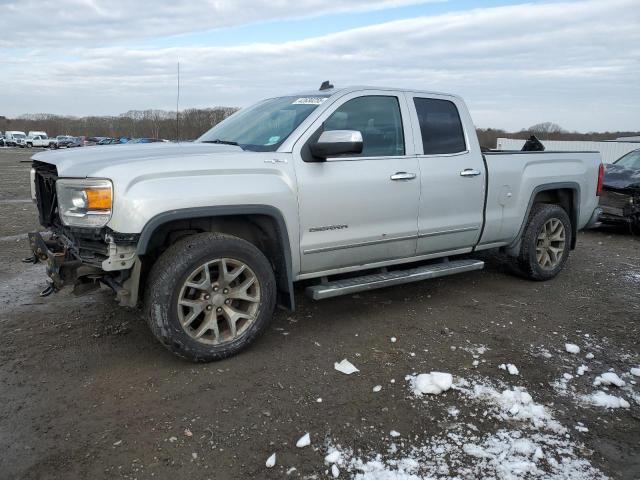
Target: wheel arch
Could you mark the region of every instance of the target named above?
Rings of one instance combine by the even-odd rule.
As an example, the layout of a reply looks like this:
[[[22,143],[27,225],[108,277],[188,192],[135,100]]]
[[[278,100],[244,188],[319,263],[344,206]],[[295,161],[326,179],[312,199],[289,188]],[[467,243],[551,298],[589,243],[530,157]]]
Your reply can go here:
[[[580,213],[580,198],[581,192],[579,183],[575,182],[555,182],[536,186],[532,191],[522,223],[515,239],[506,249],[509,255],[516,256],[519,251],[523,233],[529,220],[530,213],[535,204],[540,203],[556,204],[564,208],[569,216],[572,229],[571,250],[575,249],[577,239],[578,221]]]
[[[137,255],[153,257],[154,253],[178,239],[190,234],[205,231],[217,231],[234,235],[249,241],[261,249],[274,265],[278,292],[278,305],[292,311],[295,307],[294,298],[291,247],[287,227],[282,212],[271,205],[234,205],[230,206],[196,207],[173,210],[161,213],[150,219],[142,229],[136,249]]]

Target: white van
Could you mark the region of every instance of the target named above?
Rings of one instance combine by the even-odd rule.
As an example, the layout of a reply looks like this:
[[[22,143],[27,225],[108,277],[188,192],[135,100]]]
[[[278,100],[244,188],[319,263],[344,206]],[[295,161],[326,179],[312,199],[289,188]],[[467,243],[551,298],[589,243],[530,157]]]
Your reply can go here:
[[[26,147],[26,134],[22,131],[5,131],[5,144],[8,146],[18,146],[22,148]]]

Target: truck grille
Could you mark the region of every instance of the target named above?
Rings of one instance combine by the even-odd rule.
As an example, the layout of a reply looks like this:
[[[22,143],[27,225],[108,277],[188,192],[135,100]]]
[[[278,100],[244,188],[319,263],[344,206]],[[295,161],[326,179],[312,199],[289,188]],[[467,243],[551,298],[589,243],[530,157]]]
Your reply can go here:
[[[35,171],[34,186],[40,224],[47,228],[60,225],[57,202],[55,183],[58,177],[56,167],[50,164],[34,161],[32,165]]]

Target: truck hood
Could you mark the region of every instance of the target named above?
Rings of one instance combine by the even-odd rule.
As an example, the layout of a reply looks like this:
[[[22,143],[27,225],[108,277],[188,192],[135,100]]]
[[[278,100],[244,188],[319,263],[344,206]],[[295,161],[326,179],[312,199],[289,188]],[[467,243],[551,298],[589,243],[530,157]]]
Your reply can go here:
[[[613,164],[608,164],[605,169],[605,175],[603,183],[604,187],[611,189],[628,189],[640,191],[640,170],[636,169],[628,168]]]
[[[54,151],[42,152],[30,157],[34,160],[56,165],[60,177],[83,177],[94,176],[98,172],[103,171],[108,168],[124,164],[159,162],[173,158],[178,159],[215,154],[225,156],[244,152],[240,147],[230,145],[184,142],[186,143],[153,143],[147,144],[92,146]]]

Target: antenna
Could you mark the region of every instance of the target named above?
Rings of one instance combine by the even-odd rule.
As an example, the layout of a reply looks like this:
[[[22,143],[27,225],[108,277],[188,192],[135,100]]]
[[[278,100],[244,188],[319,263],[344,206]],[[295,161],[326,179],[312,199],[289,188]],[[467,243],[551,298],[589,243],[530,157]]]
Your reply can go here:
[[[180,141],[179,132],[179,111],[180,89],[180,64],[178,60],[177,67],[177,88],[176,111],[176,141]]]

